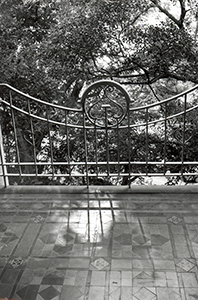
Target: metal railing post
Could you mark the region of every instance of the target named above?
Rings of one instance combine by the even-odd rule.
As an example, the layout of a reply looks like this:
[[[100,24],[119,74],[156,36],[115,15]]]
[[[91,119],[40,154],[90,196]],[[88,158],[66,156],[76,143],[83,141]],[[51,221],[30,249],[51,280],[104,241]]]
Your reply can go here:
[[[0,174],[1,172],[2,176],[0,176],[0,186],[8,187],[9,186],[9,182],[7,174],[7,168],[5,164],[5,160],[3,144],[3,139],[1,127],[1,123],[0,126]]]

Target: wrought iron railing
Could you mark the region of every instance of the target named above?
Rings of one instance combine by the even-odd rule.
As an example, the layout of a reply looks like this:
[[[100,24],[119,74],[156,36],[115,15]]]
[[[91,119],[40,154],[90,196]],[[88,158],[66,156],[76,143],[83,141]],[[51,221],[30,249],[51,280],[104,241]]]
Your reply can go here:
[[[4,184],[45,184],[83,185],[104,184],[129,184],[136,176],[178,176],[182,177],[197,176],[198,164],[198,151],[197,147],[198,137],[197,128],[198,120],[197,113],[198,105],[197,94],[198,86],[166,100],[140,107],[133,107],[128,93],[121,85],[113,81],[101,80],[90,85],[83,93],[80,108],[71,108],[45,102],[25,94],[6,84],[0,84],[1,118],[2,133],[0,139],[1,176],[4,180]]]

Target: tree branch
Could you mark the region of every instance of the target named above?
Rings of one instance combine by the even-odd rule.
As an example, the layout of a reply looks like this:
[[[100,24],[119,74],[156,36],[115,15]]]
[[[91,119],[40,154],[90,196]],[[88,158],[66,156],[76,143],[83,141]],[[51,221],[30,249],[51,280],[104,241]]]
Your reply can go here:
[[[183,25],[186,13],[187,12],[185,6],[185,2],[183,0],[179,0],[181,8],[180,23],[180,28],[183,28]]]
[[[162,12],[177,25],[180,29],[183,28],[183,23],[186,12],[184,4],[182,0],[178,0],[180,1],[181,9],[181,15],[179,20],[172,15],[168,10],[164,8],[159,4],[158,0],[149,0],[154,4],[155,4],[156,7]]]

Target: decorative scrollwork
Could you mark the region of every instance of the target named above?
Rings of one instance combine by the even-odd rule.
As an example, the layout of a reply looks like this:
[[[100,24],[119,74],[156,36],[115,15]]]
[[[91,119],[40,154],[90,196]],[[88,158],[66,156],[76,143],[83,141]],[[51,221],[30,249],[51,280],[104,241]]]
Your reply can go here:
[[[116,127],[125,117],[127,113],[129,107],[130,97],[126,91],[121,85],[116,82],[108,80],[102,80],[96,82],[92,84],[87,88],[83,94],[82,99],[82,103],[84,111],[87,117],[91,123],[98,127],[104,128],[108,127]]]

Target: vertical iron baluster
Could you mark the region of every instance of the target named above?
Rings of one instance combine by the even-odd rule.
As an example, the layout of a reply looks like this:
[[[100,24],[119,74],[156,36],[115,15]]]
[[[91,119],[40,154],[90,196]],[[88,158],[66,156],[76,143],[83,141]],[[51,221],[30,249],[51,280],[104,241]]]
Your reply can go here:
[[[105,110],[105,125],[106,141],[106,152],[107,168],[107,176],[109,179],[110,171],[110,167],[109,163],[110,159],[109,154],[109,147],[108,132],[108,122],[107,113],[107,109],[108,107],[109,109],[110,105],[102,105],[102,106]]]
[[[94,129],[95,143],[95,150],[96,164],[96,173],[98,179],[98,148],[97,144],[98,146],[97,137],[97,128],[95,123],[94,125]]]
[[[65,111],[65,118],[66,134],[67,150],[67,157],[68,155],[67,159],[69,168],[69,178],[71,181],[71,169],[70,154],[70,148],[69,133],[69,129],[67,125],[68,123],[68,111]]]
[[[15,119],[14,110],[12,106],[13,106],[12,95],[11,91],[9,92],[10,100],[11,110],[12,120],[14,132],[14,136],[16,148],[16,154],[18,165],[19,171],[19,175],[21,178],[22,174],[22,171],[20,161],[20,153],[19,149],[18,142],[17,132]]]
[[[163,163],[163,172],[164,176],[166,173],[166,159],[167,151],[166,153],[167,138],[167,101],[165,104],[165,115],[164,128],[165,132],[164,130],[164,148],[163,155],[164,153],[163,161],[164,165]]]
[[[83,114],[83,130],[84,138],[85,154],[85,164],[86,176],[87,186],[87,190],[89,187],[89,181],[88,166],[88,158],[87,143],[87,133],[86,129],[85,116],[84,111]]]
[[[7,168],[5,164],[6,163],[5,161],[5,157],[3,143],[3,139],[1,125],[0,123],[0,157],[1,165],[0,163],[2,170],[3,177],[4,187],[10,186],[9,185],[9,183],[8,176],[6,176],[7,174]]]
[[[32,142],[33,150],[34,160],[35,168],[36,178],[38,175],[38,170],[36,158],[37,156],[36,151],[36,147],[34,135],[34,130],[33,123],[31,115],[31,111],[30,100],[28,97],[28,110],[30,122],[31,133],[32,137]]]
[[[117,130],[117,135],[118,147],[117,154],[118,168],[118,180],[120,177],[120,136],[119,125],[117,121],[116,132]]]
[[[184,107],[183,122],[182,140],[182,146],[181,161],[182,165],[181,166],[181,176],[183,176],[184,159],[185,143],[185,139],[186,123],[186,116],[187,100],[187,94],[185,94],[184,97]]]
[[[48,107],[46,104],[46,112],[47,120],[48,132],[49,136],[50,150],[51,165],[52,171],[52,176],[54,179],[54,166],[53,151],[53,147],[51,135],[51,131],[50,128],[51,130],[49,115]]]
[[[128,173],[128,183],[130,189],[131,186],[130,182],[131,176],[131,149],[132,145],[131,136],[130,118],[130,114],[129,105],[127,102],[127,113],[128,121],[127,119],[128,123],[128,144],[129,142],[128,147],[128,170],[129,168]]]
[[[146,149],[145,153],[146,159],[146,175],[148,175],[148,163],[149,157],[148,159],[149,154],[148,139],[148,108],[146,108],[146,116],[145,114],[146,122],[146,146],[145,144]]]
[[[89,243],[90,241],[90,206],[89,197],[89,193],[88,195],[88,199],[87,214],[87,221],[88,219],[87,224],[87,237]]]

